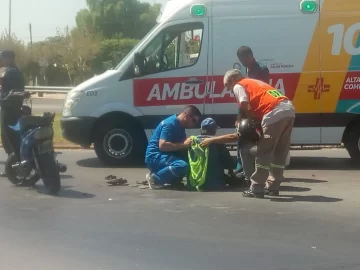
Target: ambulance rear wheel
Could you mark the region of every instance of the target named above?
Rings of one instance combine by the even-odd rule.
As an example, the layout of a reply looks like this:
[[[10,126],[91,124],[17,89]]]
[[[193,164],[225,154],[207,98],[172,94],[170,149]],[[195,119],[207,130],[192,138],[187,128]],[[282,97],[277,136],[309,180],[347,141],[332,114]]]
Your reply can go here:
[[[104,163],[111,166],[132,165],[138,164],[144,160],[144,156],[146,144],[145,135],[143,131],[137,126],[128,122],[126,123],[115,123],[112,121],[107,121],[99,126],[95,135],[94,145],[94,149],[98,158]]]
[[[350,156],[353,161],[358,163],[359,161],[360,163],[360,125],[357,125],[347,132],[346,136],[346,140],[344,141],[344,145]]]

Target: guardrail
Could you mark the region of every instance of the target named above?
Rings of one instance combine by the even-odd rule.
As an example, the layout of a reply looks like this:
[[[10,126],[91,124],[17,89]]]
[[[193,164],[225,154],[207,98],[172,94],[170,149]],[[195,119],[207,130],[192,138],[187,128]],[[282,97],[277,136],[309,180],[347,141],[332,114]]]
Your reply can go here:
[[[25,90],[30,92],[45,93],[53,93],[51,94],[60,93],[65,93],[65,94],[69,92],[69,91],[73,89],[73,87],[62,87],[44,86],[27,86],[26,85]]]

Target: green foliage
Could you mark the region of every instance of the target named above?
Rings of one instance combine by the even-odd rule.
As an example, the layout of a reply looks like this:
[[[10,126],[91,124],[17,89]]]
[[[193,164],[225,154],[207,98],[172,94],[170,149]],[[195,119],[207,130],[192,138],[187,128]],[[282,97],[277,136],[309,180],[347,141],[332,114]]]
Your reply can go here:
[[[93,70],[97,73],[103,72],[105,70],[110,69],[116,66],[131,50],[138,42],[138,40],[132,39],[121,39],[115,38],[113,39],[109,39],[103,40],[100,44],[100,48],[93,62]]]
[[[85,31],[99,34],[105,38],[110,39],[119,34],[127,38],[136,39],[140,39],[155,25],[157,17],[160,11],[161,5],[157,4],[152,5],[135,0],[87,0],[88,9],[79,11],[76,18],[77,27]]]

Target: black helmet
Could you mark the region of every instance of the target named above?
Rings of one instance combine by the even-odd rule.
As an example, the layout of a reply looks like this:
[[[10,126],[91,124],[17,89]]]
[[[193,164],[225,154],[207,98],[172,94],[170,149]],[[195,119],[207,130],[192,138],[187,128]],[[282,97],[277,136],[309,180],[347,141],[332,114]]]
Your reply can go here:
[[[256,123],[256,122],[254,119],[248,118],[247,119],[243,119],[239,122],[238,123],[236,128],[241,137],[240,138],[247,141],[257,142],[259,140],[261,136],[260,129]]]
[[[0,58],[14,59],[15,57],[15,52],[11,50],[3,50],[1,51],[0,52]]]

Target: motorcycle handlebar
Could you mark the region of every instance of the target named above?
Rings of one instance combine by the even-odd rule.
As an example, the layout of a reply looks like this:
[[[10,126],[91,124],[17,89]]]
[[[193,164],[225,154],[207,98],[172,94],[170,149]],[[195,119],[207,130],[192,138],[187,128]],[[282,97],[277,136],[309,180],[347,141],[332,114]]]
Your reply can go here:
[[[16,97],[20,98],[27,99],[31,97],[31,93],[29,92],[22,91],[20,92],[16,92],[13,90],[11,90],[6,96],[5,98],[1,99],[0,100],[1,101],[5,101],[11,98],[12,97]]]

